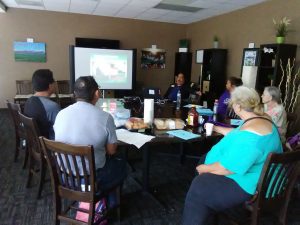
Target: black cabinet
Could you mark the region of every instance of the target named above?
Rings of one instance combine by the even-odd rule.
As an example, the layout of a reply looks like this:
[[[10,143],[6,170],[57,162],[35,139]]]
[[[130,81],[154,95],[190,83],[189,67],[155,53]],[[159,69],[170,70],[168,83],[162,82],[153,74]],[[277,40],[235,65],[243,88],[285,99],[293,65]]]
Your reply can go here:
[[[188,52],[177,52],[175,56],[175,65],[174,76],[177,76],[179,73],[183,73],[185,77],[185,82],[188,83],[191,81],[191,75],[192,57],[192,53]]]
[[[261,94],[266,86],[278,86],[282,78],[283,74],[281,69],[280,64],[282,64],[284,70],[285,70],[289,57],[291,61],[291,64],[296,56],[297,45],[291,44],[265,44],[260,46],[260,53],[256,83],[255,87],[257,91]],[[286,77],[284,77],[283,83],[287,82],[286,81]],[[284,97],[285,93],[282,93]]]
[[[202,100],[206,100],[209,108],[212,108],[214,101],[214,99],[218,99],[225,89],[226,79],[227,51],[226,49],[203,49],[202,73],[201,85],[201,89],[204,94],[205,98]]]

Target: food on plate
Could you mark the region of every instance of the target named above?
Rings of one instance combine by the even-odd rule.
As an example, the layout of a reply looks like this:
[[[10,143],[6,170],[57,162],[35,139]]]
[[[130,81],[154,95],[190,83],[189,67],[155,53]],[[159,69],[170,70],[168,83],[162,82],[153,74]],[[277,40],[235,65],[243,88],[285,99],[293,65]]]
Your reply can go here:
[[[185,122],[180,119],[164,119],[156,118],[158,119],[154,119],[154,123],[157,129],[161,130],[168,129],[183,129],[185,125],[184,123]]]
[[[183,129],[185,125],[184,121],[183,121],[180,119],[175,119],[175,129]]]
[[[148,128],[148,124],[144,123],[143,119],[139,118],[138,118],[133,117],[129,118],[125,124],[125,127],[130,130],[133,129],[143,129]]]
[[[163,119],[154,119],[154,123],[157,129],[167,129],[167,126],[165,125],[167,125]]]

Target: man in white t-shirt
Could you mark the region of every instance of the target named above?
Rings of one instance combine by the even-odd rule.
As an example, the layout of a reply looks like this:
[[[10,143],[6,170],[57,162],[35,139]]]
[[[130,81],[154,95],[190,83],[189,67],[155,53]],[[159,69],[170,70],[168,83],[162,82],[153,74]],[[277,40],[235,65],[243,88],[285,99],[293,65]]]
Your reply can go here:
[[[57,116],[54,124],[55,140],[71,144],[86,145],[93,145],[94,149],[96,170],[96,178],[100,188],[102,189],[107,189],[117,184],[122,183],[126,176],[126,162],[120,158],[110,157],[116,153],[117,146],[116,144],[117,140],[114,121],[112,116],[108,113],[97,107],[95,105],[101,95],[98,85],[92,76],[85,76],[77,79],[74,86],[74,91],[76,102],[68,107],[60,111]]]

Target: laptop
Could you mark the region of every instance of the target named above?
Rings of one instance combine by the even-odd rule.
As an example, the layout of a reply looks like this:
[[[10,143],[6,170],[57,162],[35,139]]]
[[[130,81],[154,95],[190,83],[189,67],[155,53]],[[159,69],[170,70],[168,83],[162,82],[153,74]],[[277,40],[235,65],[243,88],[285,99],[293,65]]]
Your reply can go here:
[[[143,97],[144,99],[148,99],[161,100],[162,99],[160,89],[158,88],[144,88],[143,91]]]

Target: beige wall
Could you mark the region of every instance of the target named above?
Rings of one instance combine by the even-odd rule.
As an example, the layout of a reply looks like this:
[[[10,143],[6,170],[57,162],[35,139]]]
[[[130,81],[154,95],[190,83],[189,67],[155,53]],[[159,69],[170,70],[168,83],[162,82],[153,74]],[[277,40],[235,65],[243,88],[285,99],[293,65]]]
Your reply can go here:
[[[9,9],[7,13],[0,13],[0,108],[5,107],[4,101],[8,99],[12,100],[16,92],[15,80],[22,79],[31,79],[32,72],[40,68],[48,68],[53,71],[56,79],[69,79],[69,69],[68,46],[75,43],[75,37],[101,38],[104,39],[116,39],[120,40],[122,48],[137,48],[137,82],[145,84],[149,86],[156,86],[165,91],[169,84],[173,80],[174,70],[175,53],[178,49],[180,39],[185,38],[186,32],[186,26],[166,23],[152,22],[104,17],[41,11],[33,10]],[[47,63],[15,62],[13,52],[13,41],[25,41],[29,37],[34,38],[35,42],[45,42],[47,51]],[[158,69],[144,70],[140,69],[140,58],[141,49],[151,47],[152,44],[156,44],[158,48],[166,49],[166,69]]]
[[[294,31],[289,33],[286,39],[286,43],[290,43],[300,45],[300,4],[299,0],[272,0],[261,4],[240,10],[188,25],[187,30],[187,38],[191,40],[193,55],[196,49],[209,48],[213,48],[213,36],[216,35],[220,38],[220,48],[228,49],[228,53],[227,76],[240,76],[242,59],[243,48],[247,48],[249,42],[254,42],[256,47],[258,47],[262,44],[275,43],[275,33],[272,19],[275,18],[277,20],[285,16],[292,19],[290,28]],[[192,71],[192,80],[197,81],[200,73],[200,65],[193,62]],[[300,52],[298,47],[297,56],[299,62]]]
[[[188,25],[181,25],[104,17],[29,10],[9,9],[7,13],[0,13],[0,108],[4,106],[4,99],[12,99],[15,94],[15,79],[30,79],[33,71],[39,68],[50,68],[54,72],[56,79],[69,79],[68,45],[74,44],[75,37],[82,37],[112,39],[120,39],[122,48],[137,48],[137,81],[148,86],[159,86],[164,93],[169,83],[173,80],[175,53],[178,49],[179,39],[186,38],[191,39],[191,49],[193,53],[192,80],[197,82],[200,71],[200,64],[195,64],[194,55],[196,49],[211,48],[213,36],[217,35],[220,40],[220,47],[228,49],[228,57],[227,72],[228,76],[240,76],[242,54],[243,48],[247,47],[249,42],[254,42],[258,48],[260,44],[275,43],[275,33],[272,18],[278,19],[285,16],[292,19],[291,29],[295,31],[289,33],[286,40],[287,43],[300,44],[300,7],[299,0],[272,0],[258,5]],[[45,42],[47,46],[47,63],[15,62],[13,54],[13,41],[25,41],[27,37],[33,37],[36,42]],[[140,49],[150,46],[155,43],[159,48],[166,49],[166,69],[158,69],[144,70],[140,69]],[[297,63],[299,64],[300,52],[298,47],[297,53],[298,57]]]

